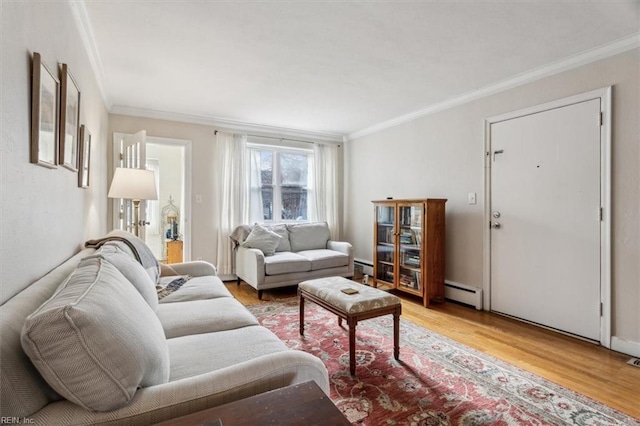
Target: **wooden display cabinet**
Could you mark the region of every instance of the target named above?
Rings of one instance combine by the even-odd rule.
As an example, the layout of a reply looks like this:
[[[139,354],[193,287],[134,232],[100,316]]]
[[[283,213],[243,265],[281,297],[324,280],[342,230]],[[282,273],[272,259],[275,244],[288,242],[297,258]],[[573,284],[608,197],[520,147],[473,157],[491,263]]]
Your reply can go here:
[[[431,301],[444,302],[445,203],[447,199],[388,199],[373,201],[374,207],[374,268],[373,283],[376,288],[379,284],[422,297],[424,306],[429,307]]]

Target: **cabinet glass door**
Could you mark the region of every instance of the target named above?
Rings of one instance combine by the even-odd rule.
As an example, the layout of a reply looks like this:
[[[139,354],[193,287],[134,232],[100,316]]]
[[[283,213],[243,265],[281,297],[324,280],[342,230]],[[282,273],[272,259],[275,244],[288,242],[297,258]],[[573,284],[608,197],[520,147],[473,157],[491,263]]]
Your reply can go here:
[[[399,205],[399,272],[400,274],[398,284],[399,288],[417,294],[422,294],[423,290],[421,271],[423,261],[422,242],[422,237],[423,233],[422,224],[423,204]]]
[[[393,285],[394,280],[395,248],[395,210],[394,206],[378,205],[376,208],[377,233],[376,238],[376,280],[384,282]]]

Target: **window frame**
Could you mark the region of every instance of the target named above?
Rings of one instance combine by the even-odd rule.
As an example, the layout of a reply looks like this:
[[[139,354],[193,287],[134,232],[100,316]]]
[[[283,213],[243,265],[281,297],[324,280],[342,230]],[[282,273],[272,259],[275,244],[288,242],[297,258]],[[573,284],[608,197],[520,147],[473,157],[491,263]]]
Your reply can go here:
[[[267,224],[288,223],[307,223],[310,221],[309,216],[309,211],[307,211],[307,219],[300,220],[276,218],[276,212],[282,212],[282,186],[280,177],[281,167],[281,154],[302,154],[306,155],[308,163],[308,167],[312,167],[309,163],[315,161],[313,148],[305,148],[253,142],[247,142],[246,148],[250,153],[252,150],[265,151],[271,151],[273,160],[272,182],[271,186],[273,189],[273,212],[271,220],[264,219],[263,213],[260,215],[262,222]],[[312,184],[307,180],[307,185],[303,187],[307,192],[307,203],[309,203],[309,199],[312,194]]]

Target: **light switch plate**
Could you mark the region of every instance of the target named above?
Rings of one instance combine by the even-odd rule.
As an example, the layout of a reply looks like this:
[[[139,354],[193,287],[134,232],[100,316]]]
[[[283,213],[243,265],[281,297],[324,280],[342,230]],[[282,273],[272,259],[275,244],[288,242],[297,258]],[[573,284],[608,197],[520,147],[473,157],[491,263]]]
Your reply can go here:
[[[468,193],[468,204],[471,205],[475,205],[476,203],[476,193],[474,192],[470,192],[472,193]]]

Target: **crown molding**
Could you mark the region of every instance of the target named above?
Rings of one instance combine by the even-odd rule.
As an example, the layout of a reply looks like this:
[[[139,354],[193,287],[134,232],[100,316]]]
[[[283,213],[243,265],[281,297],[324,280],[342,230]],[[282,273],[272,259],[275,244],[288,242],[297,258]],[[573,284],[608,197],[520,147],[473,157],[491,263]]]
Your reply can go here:
[[[606,44],[568,57],[563,59],[484,87],[432,105],[421,110],[401,116],[349,134],[347,139],[351,140],[359,138],[429,115],[448,109],[488,96],[501,92],[550,76],[591,63],[627,51],[640,47],[640,31],[631,35]]]
[[[239,131],[253,134],[259,136],[268,136],[286,138],[292,138],[310,141],[311,142],[341,142],[345,139],[343,134],[297,129],[274,126],[245,122],[237,120],[216,117],[200,116],[194,115],[150,110],[116,105],[111,108],[110,113],[113,114],[179,122],[204,125],[214,127],[219,130]]]
[[[107,110],[112,107],[112,102],[106,87],[106,76],[95,40],[84,0],[69,0],[69,4],[71,8],[75,22],[82,40],[92,68],[94,73],[95,79]]]

